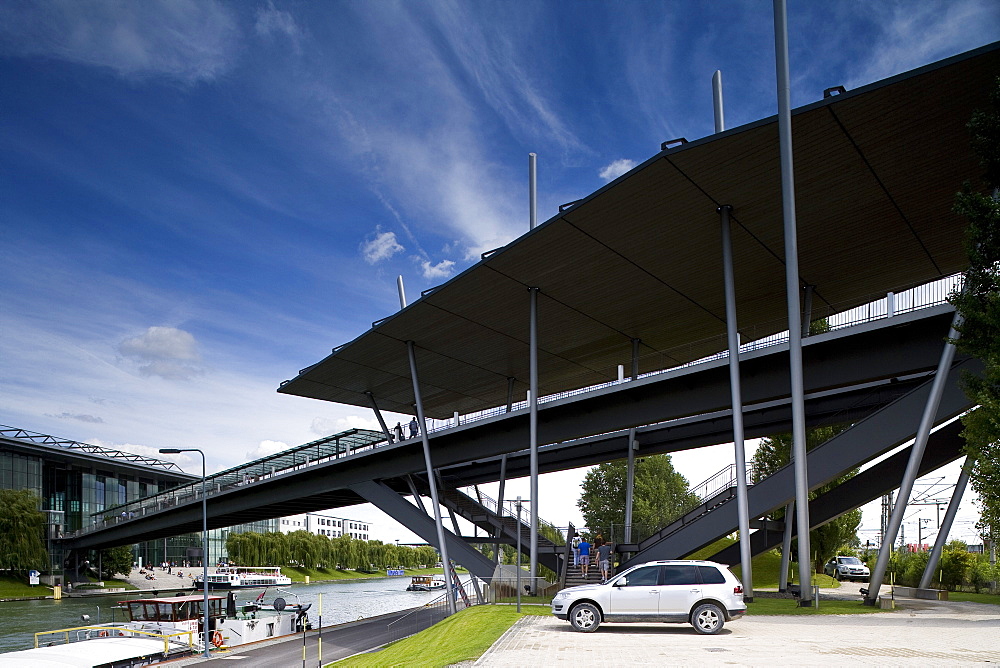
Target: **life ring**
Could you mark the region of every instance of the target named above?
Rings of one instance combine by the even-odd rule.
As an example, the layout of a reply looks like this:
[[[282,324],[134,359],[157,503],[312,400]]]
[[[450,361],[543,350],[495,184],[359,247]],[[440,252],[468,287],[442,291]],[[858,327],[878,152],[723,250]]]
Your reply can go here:
[[[109,633],[107,632],[109,631],[103,630],[99,632],[99,637],[108,637]]]
[[[222,646],[224,641],[223,635],[220,630],[215,630],[211,636],[211,643],[217,648]]]

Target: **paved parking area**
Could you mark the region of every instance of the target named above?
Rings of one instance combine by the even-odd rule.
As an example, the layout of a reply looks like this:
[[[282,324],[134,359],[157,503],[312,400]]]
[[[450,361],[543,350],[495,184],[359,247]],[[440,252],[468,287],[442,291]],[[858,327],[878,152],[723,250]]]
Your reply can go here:
[[[871,614],[798,617],[784,616],[751,616],[729,623],[718,636],[700,636],[688,625],[664,624],[605,624],[592,634],[574,632],[569,624],[548,616],[522,618],[473,665],[536,668],[555,665],[618,666],[691,666],[716,665],[780,666],[843,665],[918,666],[1000,664],[1000,606],[953,602],[906,600],[895,611]]]

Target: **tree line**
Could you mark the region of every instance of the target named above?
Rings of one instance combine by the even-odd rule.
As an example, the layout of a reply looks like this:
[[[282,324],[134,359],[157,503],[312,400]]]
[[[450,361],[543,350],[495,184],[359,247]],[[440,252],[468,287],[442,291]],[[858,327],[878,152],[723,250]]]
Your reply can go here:
[[[277,532],[260,533],[256,532],[230,533],[226,541],[226,547],[230,562],[240,565],[253,566],[269,565],[276,566],[297,566],[309,568],[327,568],[365,571],[392,568],[412,568],[422,565],[432,565],[438,561],[438,554],[435,548],[428,546],[413,547],[404,545],[389,544],[376,540],[360,540],[347,535],[336,537],[316,535],[304,530],[300,530],[286,534]]]

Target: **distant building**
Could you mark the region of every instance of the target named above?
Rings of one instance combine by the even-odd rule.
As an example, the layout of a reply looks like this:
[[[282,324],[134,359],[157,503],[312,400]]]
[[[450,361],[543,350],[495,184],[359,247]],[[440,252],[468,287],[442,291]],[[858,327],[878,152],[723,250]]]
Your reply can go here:
[[[304,513],[281,518],[279,522],[279,528],[282,533],[289,533],[302,530],[307,531],[315,535],[324,535],[332,538],[347,535],[362,540],[369,540],[370,523],[321,513]]]

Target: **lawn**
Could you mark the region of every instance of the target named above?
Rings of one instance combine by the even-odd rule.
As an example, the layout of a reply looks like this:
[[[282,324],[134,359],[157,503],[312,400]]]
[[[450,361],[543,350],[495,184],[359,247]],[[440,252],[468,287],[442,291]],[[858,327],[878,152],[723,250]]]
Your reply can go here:
[[[873,606],[865,606],[860,599],[856,601],[832,600],[821,600],[818,608],[808,607],[798,607],[798,599],[766,598],[756,597],[752,603],[748,604],[747,615],[752,616],[783,615],[805,615],[862,614],[870,613],[889,612]]]
[[[515,607],[486,605],[465,609],[420,633],[390,645],[378,652],[364,654],[327,665],[336,667],[347,666],[417,666],[425,668],[443,667],[459,662],[478,658],[523,615],[549,615],[548,606],[522,606],[522,613],[518,613]]]
[[[964,592],[949,592],[948,597],[949,601],[956,601],[980,603],[987,604],[1000,605],[1000,594],[992,594],[980,593],[980,594]]]
[[[0,599],[13,598],[25,598],[47,596],[53,594],[51,588],[43,585],[29,586],[26,577],[18,577],[7,575],[0,575]]]

